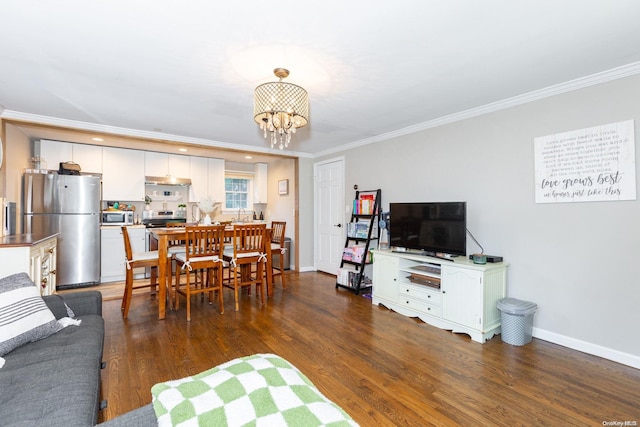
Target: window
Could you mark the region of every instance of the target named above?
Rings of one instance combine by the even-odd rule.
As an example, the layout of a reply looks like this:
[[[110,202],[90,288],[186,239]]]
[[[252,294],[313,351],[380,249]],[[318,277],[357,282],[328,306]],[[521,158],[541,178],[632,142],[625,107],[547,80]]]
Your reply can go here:
[[[225,210],[234,210],[243,209],[248,210],[252,203],[251,191],[253,179],[253,175],[240,173],[231,173],[227,172],[225,175]]]

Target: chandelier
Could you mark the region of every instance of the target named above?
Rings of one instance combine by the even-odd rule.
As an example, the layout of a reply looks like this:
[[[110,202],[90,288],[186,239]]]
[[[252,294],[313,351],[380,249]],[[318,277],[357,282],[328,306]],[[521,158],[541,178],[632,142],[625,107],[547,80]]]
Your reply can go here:
[[[299,86],[281,81],[289,75],[289,71],[283,68],[275,68],[274,73],[280,81],[261,84],[254,90],[254,120],[260,125],[260,129],[264,131],[265,140],[270,133],[271,149],[277,145],[281,149],[288,147],[292,136],[298,128],[308,125],[309,114],[308,95],[306,90]]]

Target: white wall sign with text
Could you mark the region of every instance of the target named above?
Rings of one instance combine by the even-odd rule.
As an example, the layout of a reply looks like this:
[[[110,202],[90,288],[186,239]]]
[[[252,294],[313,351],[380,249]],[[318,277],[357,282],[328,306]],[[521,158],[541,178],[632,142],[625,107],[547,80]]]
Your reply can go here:
[[[621,122],[541,137],[534,138],[535,162],[535,203],[636,200],[635,147],[634,120]]]

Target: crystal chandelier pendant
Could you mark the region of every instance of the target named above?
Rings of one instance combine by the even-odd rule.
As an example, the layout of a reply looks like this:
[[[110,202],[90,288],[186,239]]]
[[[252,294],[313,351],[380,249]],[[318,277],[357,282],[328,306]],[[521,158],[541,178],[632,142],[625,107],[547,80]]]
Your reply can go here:
[[[307,126],[309,118],[308,94],[304,88],[282,81],[289,75],[289,71],[283,68],[275,68],[274,73],[279,81],[259,85],[254,92],[254,120],[259,124],[265,140],[270,133],[271,149],[278,145],[278,149],[288,148],[291,141],[291,134],[296,133],[297,128]]]

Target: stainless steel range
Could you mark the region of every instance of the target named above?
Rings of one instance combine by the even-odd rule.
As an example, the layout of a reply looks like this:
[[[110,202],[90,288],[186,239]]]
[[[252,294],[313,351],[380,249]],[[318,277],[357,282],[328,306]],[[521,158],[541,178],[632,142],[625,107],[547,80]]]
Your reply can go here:
[[[182,216],[175,216],[173,211],[159,211],[158,214],[153,216],[149,218],[143,218],[142,223],[147,230],[147,242],[146,249],[149,250],[149,236],[150,234],[149,229],[162,227],[166,227],[168,223],[185,223],[186,219]]]
[[[145,247],[146,251],[153,250],[157,250],[157,242],[151,240],[151,229],[166,227],[168,223],[176,223],[174,222],[186,223],[186,219],[183,217],[175,217],[173,211],[160,211],[158,215],[142,219],[142,224],[145,225]],[[150,268],[146,268],[146,272],[145,277],[150,278]]]

